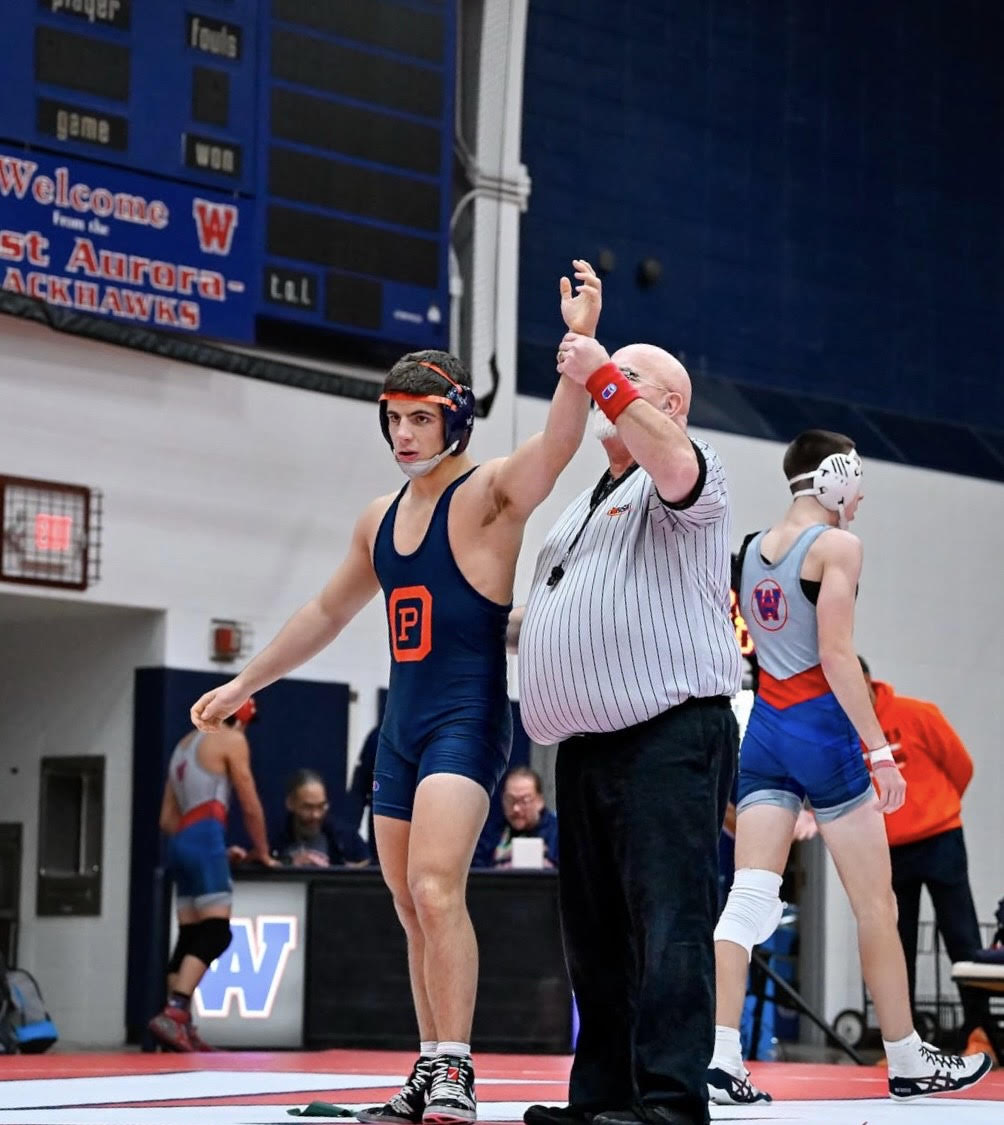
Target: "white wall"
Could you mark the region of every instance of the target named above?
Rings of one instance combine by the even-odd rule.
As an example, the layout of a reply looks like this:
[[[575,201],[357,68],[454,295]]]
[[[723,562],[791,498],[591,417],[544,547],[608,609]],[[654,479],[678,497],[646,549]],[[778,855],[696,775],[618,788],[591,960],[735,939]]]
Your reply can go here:
[[[24,607],[0,606],[0,821],[24,823],[19,945],[19,964],[38,976],[49,1008],[65,1042],[84,1043],[91,1047],[119,1045],[124,1038],[133,732],[133,677],[135,668],[162,663],[163,632],[160,614],[93,607],[66,607],[42,599],[2,598]],[[101,914],[94,917],[37,917],[35,912],[41,758],[68,754],[106,757]]]
[[[935,701],[961,735],[975,762],[974,781],[964,799],[963,812],[973,893],[980,919],[989,921],[1004,890],[1001,873],[1002,837],[1000,809],[1004,803],[1004,760],[1001,755],[1000,685],[1004,682],[1004,650],[999,642],[999,623],[1004,617],[1004,589],[999,576],[1004,538],[1004,485],[879,462],[866,463],[864,497],[854,528],[865,545],[865,562],[858,603],[856,635],[860,652],[868,657],[874,676],[892,683],[899,693]],[[767,525],[784,510],[788,494],[780,469],[783,444],[719,433],[693,431],[716,446],[727,468],[735,515],[735,548],[745,533]],[[831,1019],[844,1007],[861,1008],[861,978],[857,967],[853,920],[831,861],[827,865],[825,1014]],[[602,450],[589,436],[547,503],[531,519],[517,580],[517,601],[525,597],[532,571],[535,544],[576,492],[594,485],[605,465]],[[540,400],[519,399],[517,414],[519,439],[540,428],[547,408]]]

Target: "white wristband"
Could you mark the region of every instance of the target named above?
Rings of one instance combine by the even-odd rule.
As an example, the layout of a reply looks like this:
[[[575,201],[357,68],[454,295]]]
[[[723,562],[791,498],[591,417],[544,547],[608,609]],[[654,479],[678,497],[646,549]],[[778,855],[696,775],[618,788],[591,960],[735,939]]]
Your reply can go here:
[[[886,743],[879,747],[868,752],[868,757],[870,762],[873,767],[882,763],[886,763],[892,765],[896,763],[890,746]]]

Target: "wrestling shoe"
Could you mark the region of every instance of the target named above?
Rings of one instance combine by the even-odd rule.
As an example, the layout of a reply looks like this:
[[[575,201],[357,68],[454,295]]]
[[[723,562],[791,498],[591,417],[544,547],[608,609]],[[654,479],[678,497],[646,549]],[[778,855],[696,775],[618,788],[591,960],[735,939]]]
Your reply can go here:
[[[475,1077],[472,1059],[468,1056],[438,1055],[433,1061],[432,1080],[422,1120],[427,1125],[461,1125],[476,1121],[477,1115],[477,1105],[474,1084]]]
[[[721,1068],[708,1068],[706,1076],[710,1104],[723,1105],[747,1105],[772,1102],[772,1096],[758,1088],[752,1082],[748,1071],[744,1071],[743,1077],[738,1077]]]
[[[416,1061],[408,1078],[400,1091],[382,1106],[376,1106],[357,1112],[356,1117],[359,1122],[372,1124],[387,1123],[391,1125],[420,1125],[423,1119],[432,1072],[433,1057],[420,1056]]]
[[[992,1070],[992,1060],[990,1054],[982,1053],[969,1056],[953,1055],[944,1053],[927,1043],[921,1043],[917,1059],[910,1069],[912,1073],[889,1073],[889,1092],[892,1099],[898,1101],[911,1101],[925,1097],[967,1089],[983,1079]]]
[[[189,1014],[177,1008],[167,1007],[148,1022],[148,1029],[163,1047],[178,1052],[191,1052],[195,1050],[189,1037],[190,1021]]]

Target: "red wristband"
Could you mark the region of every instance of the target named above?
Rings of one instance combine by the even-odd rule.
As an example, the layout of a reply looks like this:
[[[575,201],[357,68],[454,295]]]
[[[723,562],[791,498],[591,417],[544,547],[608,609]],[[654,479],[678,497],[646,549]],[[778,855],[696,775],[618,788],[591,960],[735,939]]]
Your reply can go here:
[[[586,388],[598,406],[611,422],[616,422],[617,418],[629,404],[641,397],[632,384],[614,363],[608,362],[593,372],[586,381]]]

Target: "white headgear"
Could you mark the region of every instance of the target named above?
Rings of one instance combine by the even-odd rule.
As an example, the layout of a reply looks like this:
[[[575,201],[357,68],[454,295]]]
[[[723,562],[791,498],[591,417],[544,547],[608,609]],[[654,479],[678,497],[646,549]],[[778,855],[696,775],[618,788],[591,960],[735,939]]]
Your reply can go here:
[[[846,527],[845,509],[859,495],[862,483],[862,462],[855,449],[845,453],[834,453],[827,456],[814,471],[797,475],[789,479],[789,484],[793,485],[801,481],[810,481],[810,486],[793,490],[794,497],[815,496],[826,510],[838,513],[840,527]]]

